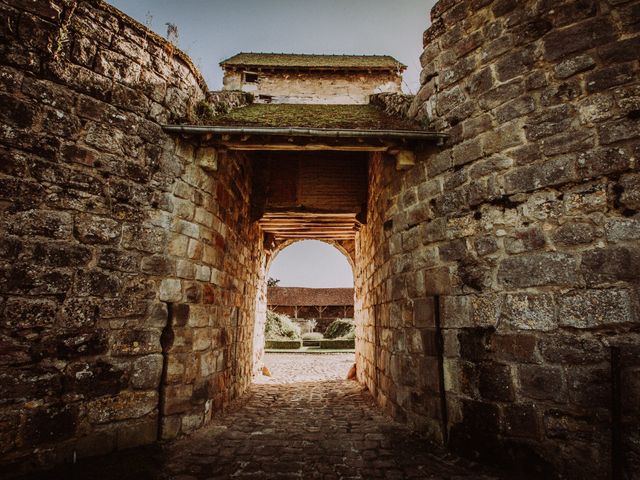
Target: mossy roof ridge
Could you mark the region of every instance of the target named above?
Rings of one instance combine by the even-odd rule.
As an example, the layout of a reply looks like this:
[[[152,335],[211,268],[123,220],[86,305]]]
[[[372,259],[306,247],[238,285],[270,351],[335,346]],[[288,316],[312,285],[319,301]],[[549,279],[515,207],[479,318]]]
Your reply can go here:
[[[406,66],[391,56],[385,55],[338,55],[316,54],[298,54],[241,52],[221,62],[220,66],[248,66],[278,68],[322,68],[389,69],[406,68]]]
[[[206,124],[216,126],[302,128],[353,129],[380,130],[422,130],[419,124],[404,118],[390,116],[380,109],[373,105],[327,105],[305,104],[254,104],[231,110],[226,114],[215,117]]]

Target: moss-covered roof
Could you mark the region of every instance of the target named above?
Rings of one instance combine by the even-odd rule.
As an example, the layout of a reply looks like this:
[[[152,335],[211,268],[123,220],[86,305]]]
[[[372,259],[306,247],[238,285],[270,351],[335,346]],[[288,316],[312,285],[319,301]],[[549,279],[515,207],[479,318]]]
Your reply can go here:
[[[229,113],[217,116],[205,123],[209,125],[218,126],[304,128],[353,129],[380,130],[423,130],[418,124],[409,120],[388,115],[378,108],[372,105],[325,105],[303,104],[253,104],[231,110]]]
[[[285,68],[308,69],[379,69],[388,70],[403,69],[407,67],[389,55],[325,55],[303,54],[263,53],[241,52],[221,62],[219,66],[226,67],[238,66],[264,68]]]

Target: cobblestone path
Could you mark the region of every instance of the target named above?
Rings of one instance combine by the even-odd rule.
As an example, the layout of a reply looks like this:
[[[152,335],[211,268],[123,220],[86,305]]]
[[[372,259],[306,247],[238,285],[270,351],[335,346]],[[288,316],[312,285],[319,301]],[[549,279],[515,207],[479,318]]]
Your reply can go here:
[[[496,478],[485,473],[482,469],[440,452],[405,427],[384,416],[375,406],[372,398],[357,382],[344,380],[354,360],[354,354],[267,354],[265,361],[273,376],[259,378],[249,394],[226,415],[216,420],[210,428],[173,444],[169,450],[166,477],[181,480],[220,478],[293,479],[469,479]]]
[[[369,393],[356,382],[343,379],[353,362],[353,354],[269,354],[265,360],[274,375],[270,378],[261,378],[242,399],[233,404],[227,413],[214,419],[209,427],[190,436],[163,446],[153,446],[122,452],[98,459],[86,459],[70,469],[59,469],[44,477],[36,476],[31,478],[142,480],[146,479],[181,480],[230,479],[454,479],[459,480],[509,478],[488,474],[485,469],[441,451],[380,412]]]

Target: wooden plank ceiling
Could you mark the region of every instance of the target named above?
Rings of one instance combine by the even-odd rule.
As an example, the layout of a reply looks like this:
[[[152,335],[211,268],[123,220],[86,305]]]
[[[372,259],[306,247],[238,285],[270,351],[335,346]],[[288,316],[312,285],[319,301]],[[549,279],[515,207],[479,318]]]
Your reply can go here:
[[[344,213],[340,214],[332,213],[288,212],[266,212],[258,222],[264,232],[273,234],[276,240],[303,239],[336,240],[353,240],[361,224],[356,218],[356,213]]]
[[[362,152],[354,153],[334,152],[264,152],[254,158],[255,171],[253,200],[255,209],[255,217],[264,232],[271,234],[278,240],[316,239],[323,240],[353,240],[366,218],[367,178],[367,154]]]

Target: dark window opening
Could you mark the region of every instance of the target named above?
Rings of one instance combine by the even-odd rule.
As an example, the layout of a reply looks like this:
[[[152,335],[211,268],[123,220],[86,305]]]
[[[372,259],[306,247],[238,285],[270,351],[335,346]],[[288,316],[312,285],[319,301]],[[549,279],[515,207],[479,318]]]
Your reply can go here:
[[[257,83],[258,81],[258,74],[245,72],[244,75],[244,82],[247,83]]]

